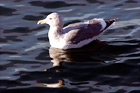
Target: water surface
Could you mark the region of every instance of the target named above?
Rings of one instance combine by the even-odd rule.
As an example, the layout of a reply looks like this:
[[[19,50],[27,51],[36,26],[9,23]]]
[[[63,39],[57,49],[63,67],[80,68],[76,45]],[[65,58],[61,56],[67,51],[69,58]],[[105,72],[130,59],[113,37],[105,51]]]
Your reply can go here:
[[[0,49],[1,53],[0,58],[0,93],[18,93],[16,92],[25,93],[31,92],[38,93],[101,93],[108,93],[112,92],[119,93],[140,93],[140,11],[140,0],[75,0],[12,0],[0,0]],[[72,23],[85,21],[94,18],[105,18],[103,19],[120,18],[116,23],[116,25],[109,29],[96,40],[89,45],[81,49],[76,49],[65,51],[57,49],[51,48],[49,42],[47,34],[48,32],[49,26],[45,25],[37,25],[37,21],[46,17],[49,13],[58,12],[64,17],[64,21],[65,25]]]

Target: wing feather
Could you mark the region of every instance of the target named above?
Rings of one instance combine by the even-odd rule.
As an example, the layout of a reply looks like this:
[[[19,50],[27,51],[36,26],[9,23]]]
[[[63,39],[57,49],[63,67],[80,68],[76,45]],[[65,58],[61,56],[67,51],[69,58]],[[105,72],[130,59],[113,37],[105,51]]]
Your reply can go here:
[[[65,38],[64,39],[71,44],[76,44],[83,40],[89,39],[94,37],[95,36],[99,35],[101,32],[102,26],[100,22],[96,20],[91,20],[89,21],[87,22],[89,23],[78,23],[70,25],[69,25],[65,28],[64,29],[66,33],[67,31]]]

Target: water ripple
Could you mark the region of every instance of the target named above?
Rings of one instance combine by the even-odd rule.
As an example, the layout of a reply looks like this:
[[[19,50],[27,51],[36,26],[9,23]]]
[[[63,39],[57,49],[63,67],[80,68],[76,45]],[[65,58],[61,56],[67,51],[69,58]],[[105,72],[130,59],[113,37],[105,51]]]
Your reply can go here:
[[[67,0],[67,2],[64,0],[47,0],[49,1],[41,0],[1,0],[0,7],[1,14],[0,15],[0,43],[0,53],[1,51],[0,60],[0,93],[16,93],[18,92],[27,93],[32,90],[35,93],[39,93],[40,91],[43,93],[49,92],[50,93],[65,93],[69,92],[74,93],[92,93],[96,92],[101,93],[108,93],[112,92],[117,93],[140,93],[140,75],[139,77],[140,71],[140,21],[139,14],[140,6],[139,8],[140,1],[138,0],[99,0]],[[82,22],[90,19],[97,18],[102,18],[107,19],[118,18],[116,24],[109,29],[95,40],[95,41],[84,47],[79,49],[65,50],[56,49],[51,47],[49,43],[48,35],[49,26],[43,25],[37,25],[37,21],[42,19],[52,12],[57,12],[61,14],[64,18],[64,25],[66,26],[71,23]]]

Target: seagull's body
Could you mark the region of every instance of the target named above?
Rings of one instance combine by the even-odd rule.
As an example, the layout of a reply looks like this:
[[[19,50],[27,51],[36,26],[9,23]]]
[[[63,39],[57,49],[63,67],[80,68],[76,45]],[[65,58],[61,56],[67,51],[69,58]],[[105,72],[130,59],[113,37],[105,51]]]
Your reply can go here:
[[[50,27],[48,35],[51,47],[62,49],[64,49],[79,48],[83,47],[83,46],[88,44],[97,38],[97,36],[98,36],[114,23],[117,20],[115,19],[111,19],[113,20],[106,21],[102,19],[93,19],[86,22],[83,22],[71,24],[63,28],[63,21],[61,16],[57,13],[53,13],[49,14],[46,18],[47,19],[41,20],[37,23],[40,24],[46,23],[50,25]]]

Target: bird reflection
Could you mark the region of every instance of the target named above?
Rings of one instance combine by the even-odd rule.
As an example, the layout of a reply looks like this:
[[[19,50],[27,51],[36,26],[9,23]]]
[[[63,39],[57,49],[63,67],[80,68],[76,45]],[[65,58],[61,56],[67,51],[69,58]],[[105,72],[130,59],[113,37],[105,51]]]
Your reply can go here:
[[[43,87],[54,88],[58,88],[63,87],[63,85],[64,81],[62,80],[58,80],[58,83],[39,83],[35,85],[38,86]]]
[[[61,67],[63,62],[85,62],[90,61],[95,62],[93,61],[98,62],[103,62],[103,60],[97,58],[97,56],[100,56],[96,53],[100,51],[98,50],[101,50],[106,44],[107,43],[103,42],[97,40],[84,47],[79,49],[75,49],[65,50],[53,48],[51,47],[49,50],[49,54],[52,59],[51,62],[54,64],[50,67],[43,70],[46,71],[50,71],[52,68],[54,73],[52,74],[57,73],[61,73],[61,70],[60,69],[56,69],[54,70],[55,67]],[[56,80],[59,82],[55,83],[39,83],[36,85],[41,86],[54,88],[58,88],[64,86],[64,82],[65,82],[63,78],[60,80]],[[51,77],[51,79],[55,78],[55,79],[58,77]]]
[[[54,48],[51,47],[49,50],[49,54],[52,59],[51,61],[53,64],[53,66],[60,66],[60,63],[63,62],[78,62],[91,61],[91,57],[90,59],[91,55],[93,60],[94,59],[94,61],[96,61],[98,60],[93,58],[95,57],[92,56],[97,55],[97,51],[98,52],[106,45],[108,44],[106,42],[102,42],[98,40],[97,40],[95,41],[94,41],[88,45],[78,49],[73,49],[65,50]],[[98,61],[100,61],[99,59]]]

